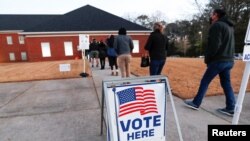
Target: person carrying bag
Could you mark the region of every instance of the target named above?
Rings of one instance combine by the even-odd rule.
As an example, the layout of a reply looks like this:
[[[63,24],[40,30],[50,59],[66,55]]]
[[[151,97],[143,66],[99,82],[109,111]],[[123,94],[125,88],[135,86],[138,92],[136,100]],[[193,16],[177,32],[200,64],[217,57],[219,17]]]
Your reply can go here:
[[[150,59],[148,55],[143,55],[141,58],[141,62],[140,66],[143,67],[148,67],[150,64]]]

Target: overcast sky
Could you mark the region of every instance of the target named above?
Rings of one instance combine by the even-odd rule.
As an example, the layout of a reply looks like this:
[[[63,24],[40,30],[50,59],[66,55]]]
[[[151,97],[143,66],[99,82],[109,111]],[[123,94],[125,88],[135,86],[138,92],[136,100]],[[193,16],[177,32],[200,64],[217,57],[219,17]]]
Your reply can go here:
[[[63,14],[88,4],[108,12],[121,17],[127,17],[128,14],[132,17],[135,17],[141,14],[146,14],[150,16],[160,11],[167,22],[174,21],[178,19],[191,19],[192,15],[199,12],[194,0],[0,0],[0,14]],[[208,0],[198,0],[199,3],[206,4]]]

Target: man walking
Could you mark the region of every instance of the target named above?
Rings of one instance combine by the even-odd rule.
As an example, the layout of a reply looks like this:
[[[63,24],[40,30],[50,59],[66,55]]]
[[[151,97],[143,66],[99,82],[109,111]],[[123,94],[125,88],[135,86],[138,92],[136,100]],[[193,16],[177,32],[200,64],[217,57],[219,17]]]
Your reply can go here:
[[[205,63],[207,64],[207,68],[200,83],[199,89],[196,95],[192,101],[185,101],[186,106],[190,108],[198,110],[201,104],[210,83],[215,77],[219,73],[220,82],[225,94],[226,102],[226,107],[218,110],[219,112],[233,117],[235,105],[235,99],[233,90],[231,84],[230,76],[230,72],[234,64],[234,49],[235,45],[234,36],[234,27],[233,29],[234,24],[228,19],[224,10],[220,9],[215,9],[211,15],[212,24],[209,30],[208,41],[208,45],[205,51]]]

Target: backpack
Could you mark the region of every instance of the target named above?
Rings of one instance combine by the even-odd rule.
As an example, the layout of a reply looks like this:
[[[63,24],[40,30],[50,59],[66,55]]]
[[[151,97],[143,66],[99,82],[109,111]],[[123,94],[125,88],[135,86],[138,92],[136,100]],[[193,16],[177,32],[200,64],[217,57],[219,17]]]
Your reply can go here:
[[[112,47],[113,48],[109,47],[107,51],[108,56],[115,57],[117,56],[117,54],[114,48]]]

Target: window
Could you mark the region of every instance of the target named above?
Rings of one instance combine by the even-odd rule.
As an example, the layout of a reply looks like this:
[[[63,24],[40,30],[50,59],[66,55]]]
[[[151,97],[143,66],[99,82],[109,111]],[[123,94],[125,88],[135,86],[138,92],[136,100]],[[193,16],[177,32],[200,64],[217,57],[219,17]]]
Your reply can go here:
[[[25,52],[21,52],[21,59],[25,61],[26,59],[27,61],[27,53]]]
[[[51,55],[50,44],[47,42],[43,42],[45,43],[41,43],[42,55],[42,57],[51,57]]]
[[[19,42],[20,44],[24,44],[24,36],[19,36]]]
[[[139,40],[133,40],[134,48],[132,53],[139,53]]]
[[[12,45],[13,44],[12,37],[13,36],[9,36],[5,37],[7,38],[7,43],[8,45]]]
[[[73,47],[72,42],[64,42],[64,46],[65,56],[73,56]]]
[[[15,54],[13,53],[9,53],[9,57],[10,61],[15,61]]]

